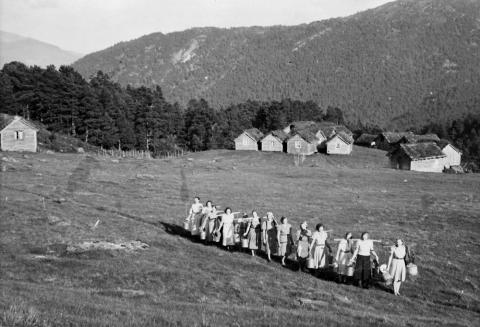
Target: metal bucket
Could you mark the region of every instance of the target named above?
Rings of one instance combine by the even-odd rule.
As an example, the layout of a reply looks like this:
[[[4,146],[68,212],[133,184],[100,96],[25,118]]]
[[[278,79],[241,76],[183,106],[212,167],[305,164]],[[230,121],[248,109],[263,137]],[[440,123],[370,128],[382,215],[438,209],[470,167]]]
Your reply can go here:
[[[200,240],[206,240],[206,232],[205,231],[201,231],[200,234]]]
[[[314,259],[312,258],[308,258],[306,264],[308,269],[314,269]]]
[[[188,221],[184,221],[183,225],[184,229],[188,231],[189,229],[189,222]]]
[[[244,238],[242,238],[241,243],[242,248],[248,248],[249,243],[248,239]]]
[[[409,275],[413,277],[413,276],[417,276],[418,274],[418,269],[416,265],[412,263],[411,263],[407,265],[407,271]]]
[[[234,234],[234,242],[236,243],[240,243],[241,239],[240,241],[240,235],[238,234]]]
[[[221,240],[221,233],[218,231],[217,231],[212,235],[214,236],[213,240],[215,241],[213,242],[220,242]]]
[[[355,268],[355,266],[353,265],[349,265],[347,268],[347,276],[352,277],[354,276]]]

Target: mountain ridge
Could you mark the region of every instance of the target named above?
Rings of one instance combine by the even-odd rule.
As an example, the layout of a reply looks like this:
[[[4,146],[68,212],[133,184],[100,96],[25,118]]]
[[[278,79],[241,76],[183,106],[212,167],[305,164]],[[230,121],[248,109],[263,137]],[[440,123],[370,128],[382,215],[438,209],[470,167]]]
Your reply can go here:
[[[13,33],[0,30],[0,66],[12,61],[19,61],[29,65],[37,65],[43,67],[53,64],[54,66],[69,65],[84,55],[71,51],[65,50],[55,45],[32,38],[23,36]]]
[[[192,98],[204,98],[216,107],[223,107],[249,99],[261,101],[278,100],[282,98],[313,100],[323,107],[336,106],[341,108],[350,122],[363,121],[386,127],[415,126],[455,119],[475,110],[480,104],[480,98],[476,93],[480,86],[480,3],[472,0],[410,0],[392,2],[354,15],[292,26],[286,26],[217,28],[213,27],[196,28],[166,34],[154,33],[126,42],[122,42],[104,50],[86,56],[75,62],[72,66],[87,78],[100,69],[122,85],[160,85],[167,99],[185,104]]]

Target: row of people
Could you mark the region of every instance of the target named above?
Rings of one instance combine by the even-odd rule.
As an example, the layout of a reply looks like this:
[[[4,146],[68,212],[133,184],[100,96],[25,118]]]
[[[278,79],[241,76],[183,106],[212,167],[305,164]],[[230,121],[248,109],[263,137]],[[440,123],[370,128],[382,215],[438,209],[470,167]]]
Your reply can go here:
[[[334,261],[328,259],[333,253],[328,234],[322,224],[317,224],[313,233],[308,228],[308,222],[302,222],[299,229],[293,237],[292,228],[286,217],[282,217],[279,224],[271,211],[261,220],[256,211],[252,211],[251,216],[245,215],[240,218],[235,218],[235,213],[228,207],[223,211],[218,211],[218,207],[208,200],[204,206],[200,201],[200,197],[195,197],[185,224],[192,236],[202,236],[206,243],[219,242],[230,251],[239,241],[240,236],[245,240],[246,247],[251,251],[251,255],[255,256],[257,251],[263,248],[269,262],[274,254],[280,256],[282,265],[286,265],[285,260],[291,252],[293,247],[296,247],[295,255],[301,270],[307,272],[311,270],[318,271],[325,269],[332,263],[336,268],[339,282],[345,283],[354,269],[354,278],[363,288],[368,288],[370,284],[372,275],[372,267],[371,256],[378,265],[379,259],[374,249],[374,245],[367,232],[362,233],[361,238],[355,242],[350,232],[346,233],[344,238],[340,239]],[[394,294],[398,296],[401,282],[405,281],[406,274],[405,259],[407,251],[401,240],[398,240],[392,249],[386,270],[393,278]]]

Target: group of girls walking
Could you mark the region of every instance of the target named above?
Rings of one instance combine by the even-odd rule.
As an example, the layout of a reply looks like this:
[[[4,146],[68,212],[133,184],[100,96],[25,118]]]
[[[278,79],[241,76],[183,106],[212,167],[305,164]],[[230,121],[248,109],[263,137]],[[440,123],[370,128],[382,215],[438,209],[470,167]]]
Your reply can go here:
[[[367,232],[362,233],[361,238],[357,240],[352,239],[352,233],[348,232],[339,241],[335,257],[330,243],[328,233],[323,224],[317,224],[313,233],[308,228],[307,222],[301,223],[298,231],[293,235],[292,228],[286,217],[281,217],[279,223],[275,218],[272,212],[267,212],[266,217],[260,218],[255,210],[249,215],[244,215],[240,218],[235,218],[235,214],[229,206],[223,211],[218,211],[216,206],[209,200],[203,206],[199,197],[195,197],[184,226],[194,237],[198,237],[207,244],[219,243],[228,250],[240,245],[250,251],[252,256],[256,255],[258,250],[263,250],[269,262],[272,261],[272,255],[280,256],[282,266],[286,265],[286,258],[294,252],[301,271],[318,273],[334,268],[337,274],[337,280],[341,283],[353,282],[364,288],[369,288],[372,278],[372,256],[374,268],[378,268],[379,258],[374,249],[374,244]],[[400,285],[405,281],[406,273],[405,257],[408,251],[400,238],[391,249],[390,257],[382,272],[392,278],[394,295],[399,295]]]

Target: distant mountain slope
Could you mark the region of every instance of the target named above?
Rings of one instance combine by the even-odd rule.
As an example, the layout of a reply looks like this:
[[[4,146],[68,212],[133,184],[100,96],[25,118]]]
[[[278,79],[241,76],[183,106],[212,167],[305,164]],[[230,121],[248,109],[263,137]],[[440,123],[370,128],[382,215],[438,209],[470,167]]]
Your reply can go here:
[[[64,50],[56,46],[47,43],[8,32],[0,31],[0,66],[12,61],[19,61],[29,65],[36,65],[44,67],[52,64],[56,66],[64,65],[68,65],[83,56],[80,54]]]
[[[480,109],[480,0],[401,0],[345,18],[333,19],[296,26],[255,27],[226,29],[210,28],[199,28],[168,34],[156,33],[128,42],[123,42],[105,50],[85,56],[72,66],[87,77],[100,69],[122,84],[145,85],[160,85],[167,99],[185,104],[191,97],[203,97],[216,106],[245,101],[247,99],[268,100],[286,97],[315,100],[322,106],[333,105],[342,108],[351,123],[360,120],[385,126],[398,127],[417,126],[450,119]]]

